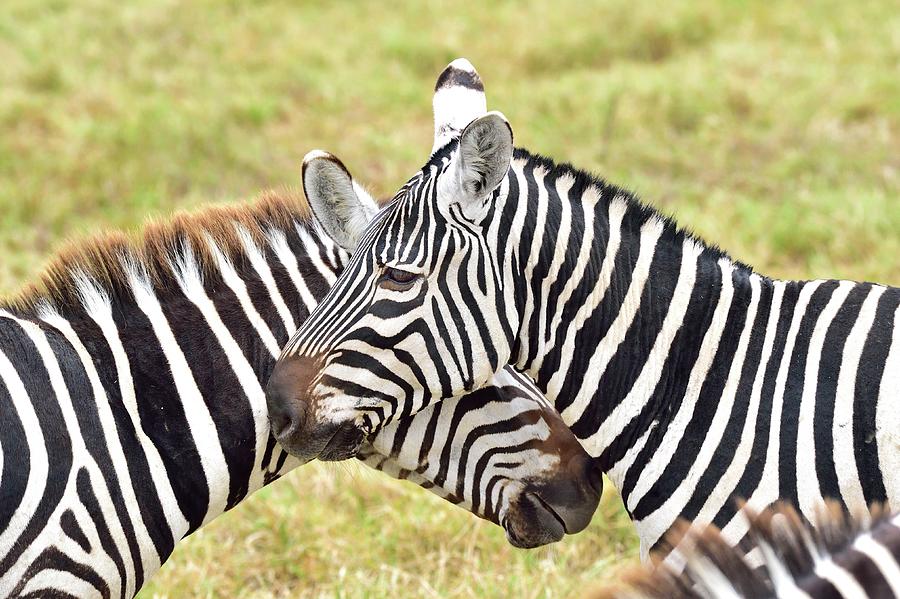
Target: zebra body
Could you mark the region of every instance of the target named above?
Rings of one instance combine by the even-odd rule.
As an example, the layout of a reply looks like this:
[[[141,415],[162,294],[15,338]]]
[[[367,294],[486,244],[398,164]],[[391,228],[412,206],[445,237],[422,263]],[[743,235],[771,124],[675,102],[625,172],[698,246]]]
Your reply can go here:
[[[0,544],[0,596],[125,597],[134,595],[171,553],[176,542],[301,462],[282,451],[270,433],[263,385],[283,343],[328,289],[348,257],[308,219],[294,199],[266,198],[246,209],[221,208],[150,227],[139,244],[116,236],[83,245],[61,258],[40,286],[0,311]],[[360,458],[396,477],[409,479],[505,527],[512,543],[527,546],[557,540],[566,532],[552,508],[568,516],[573,529],[593,512],[599,498],[599,475],[575,439],[525,377],[505,372],[490,389],[393,423],[361,447]]]
[[[762,276],[684,231],[627,192],[572,167],[512,147],[511,128],[500,113],[475,112],[462,119],[436,113],[436,131],[455,131],[367,228],[354,232],[358,245],[348,268],[286,347],[271,379],[295,362],[306,363],[310,376],[296,384],[307,408],[301,438],[281,440],[299,455],[315,455],[317,431],[348,425],[372,432],[395,410],[406,414],[485,382],[495,370],[509,364],[532,377],[617,486],[640,534],[644,558],[680,517],[701,525],[714,522],[734,544],[748,531],[732,498],[743,497],[757,510],[779,499],[798,506],[807,518],[824,497],[834,499],[853,510],[878,501],[900,509],[900,288],[845,281],[779,281]],[[304,184],[317,215],[339,205],[345,212],[358,202],[351,194],[323,199],[317,179],[341,175],[322,166],[337,159],[316,152],[309,156]],[[463,81],[444,73],[436,90],[435,107],[440,107],[441,81]],[[390,388],[374,402],[367,389]],[[466,61],[452,63],[448,70],[471,69]],[[270,403],[296,400],[270,393]]]
[[[758,514],[749,509],[743,514],[749,521],[749,540],[762,557],[760,567],[754,567],[737,548],[730,546],[715,527],[702,531],[688,531],[686,539],[679,542],[687,559],[685,571],[678,573],[661,564],[656,569],[643,568],[626,575],[625,589],[598,591],[592,599],[775,599],[895,599],[900,597],[900,516],[877,508],[872,515],[862,511],[857,518],[850,518],[839,505],[831,504],[828,509],[820,506],[813,528],[790,505],[776,505]]]

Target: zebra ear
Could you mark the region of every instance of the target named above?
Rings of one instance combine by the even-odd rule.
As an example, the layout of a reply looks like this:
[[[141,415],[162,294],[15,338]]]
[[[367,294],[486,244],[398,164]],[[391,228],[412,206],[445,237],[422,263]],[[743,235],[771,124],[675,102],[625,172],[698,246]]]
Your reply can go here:
[[[484,199],[500,185],[509,170],[513,152],[513,133],[508,121],[501,113],[492,111],[468,124],[460,136],[459,148],[443,180],[441,192],[444,198],[450,203],[461,202],[466,203]]]
[[[449,64],[438,77],[435,87],[433,99],[434,124],[435,128],[433,153],[448,143],[452,138],[457,137],[467,124],[476,118],[485,115],[487,111],[485,94],[482,80],[471,63],[466,58],[458,58]]]
[[[315,150],[308,153],[304,158],[302,170],[303,187],[314,217],[333,240],[341,247],[350,252],[355,249],[360,236],[372,218],[379,209],[377,202],[359,185],[354,181],[348,170],[338,158],[329,153],[319,150]]]

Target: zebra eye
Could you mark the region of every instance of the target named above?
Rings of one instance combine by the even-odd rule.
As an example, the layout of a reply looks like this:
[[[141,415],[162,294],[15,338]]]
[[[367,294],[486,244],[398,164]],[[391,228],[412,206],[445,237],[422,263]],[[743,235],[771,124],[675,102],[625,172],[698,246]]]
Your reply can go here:
[[[391,267],[386,267],[382,280],[383,286],[396,291],[403,291],[409,289],[419,276],[418,274]]]

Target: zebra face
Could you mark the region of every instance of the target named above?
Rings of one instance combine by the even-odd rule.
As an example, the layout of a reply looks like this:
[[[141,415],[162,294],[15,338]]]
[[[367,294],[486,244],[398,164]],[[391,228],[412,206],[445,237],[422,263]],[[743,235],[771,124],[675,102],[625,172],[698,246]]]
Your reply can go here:
[[[282,428],[278,441],[301,458],[343,459],[353,456],[366,436],[397,415],[411,415],[437,400],[459,396],[481,387],[509,360],[513,335],[504,294],[501,277],[484,222],[494,201],[502,194],[512,152],[512,136],[508,125],[501,115],[489,114],[468,126],[460,138],[435,155],[362,231],[350,263],[327,295],[286,346],[267,387],[271,411],[285,411],[284,406],[291,405],[290,426]],[[319,151],[308,156],[304,166],[304,187],[317,218],[326,229],[341,226],[344,234],[334,238],[352,239],[355,223],[364,221],[355,192],[346,168],[336,159]]]
[[[354,456],[365,438],[398,415],[411,415],[436,401],[459,396],[483,386],[510,358],[518,314],[511,289],[504,289],[492,216],[509,189],[507,178],[513,151],[512,129],[501,113],[486,113],[480,80],[467,62],[454,61],[438,80],[435,95],[435,150],[427,164],[400,189],[390,204],[371,218],[356,184],[340,160],[319,150],[306,155],[303,171],[303,186],[317,221],[354,256],[333,287],[286,346],[272,374],[267,390],[270,412],[283,415],[274,429],[284,448],[302,458],[343,459]]]
[[[430,489],[439,495],[504,528],[511,544],[520,547],[533,547],[560,540],[563,535],[580,531],[588,524],[599,500],[602,489],[600,470],[559,415],[528,378],[507,367],[495,376],[490,386],[460,398],[454,398],[427,408],[412,418],[396,420],[385,426],[371,441],[364,444],[359,456],[367,464]]]

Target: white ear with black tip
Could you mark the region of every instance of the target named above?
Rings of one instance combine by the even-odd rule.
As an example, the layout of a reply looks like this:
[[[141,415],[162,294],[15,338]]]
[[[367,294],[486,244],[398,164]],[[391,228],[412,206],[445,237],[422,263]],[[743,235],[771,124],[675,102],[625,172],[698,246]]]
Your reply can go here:
[[[468,203],[482,200],[494,191],[502,182],[509,170],[513,153],[513,135],[511,127],[502,113],[492,111],[468,124],[460,136],[459,147],[448,169],[441,178],[439,185],[439,195],[445,203]]]
[[[319,150],[313,150],[304,157],[302,171],[303,187],[314,217],[321,225],[327,234],[342,248],[350,252],[354,250],[363,231],[379,209],[374,199],[360,186],[354,181],[348,170],[340,160],[332,154]]]
[[[438,77],[434,90],[433,107],[435,132],[432,153],[444,146],[453,138],[458,136],[469,122],[487,113],[487,105],[482,80],[472,64],[466,58],[458,58],[449,64]]]

